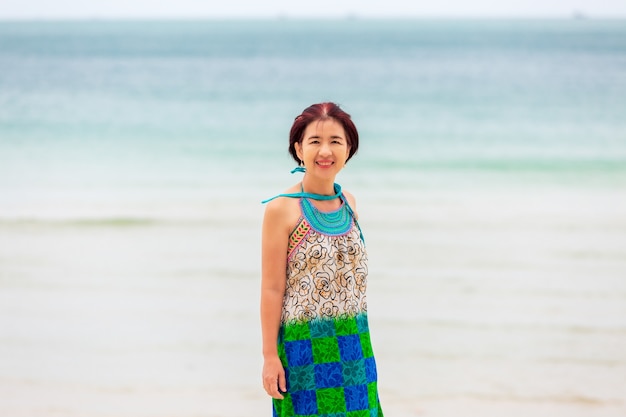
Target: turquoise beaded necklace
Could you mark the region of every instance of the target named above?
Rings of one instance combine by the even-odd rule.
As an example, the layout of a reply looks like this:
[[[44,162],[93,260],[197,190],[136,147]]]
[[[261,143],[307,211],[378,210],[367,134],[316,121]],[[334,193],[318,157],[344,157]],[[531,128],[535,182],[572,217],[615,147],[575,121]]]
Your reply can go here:
[[[344,197],[341,195],[342,204],[337,210],[326,212],[321,211],[312,204],[309,198],[302,198],[300,202],[303,215],[308,221],[312,228],[318,232],[333,236],[338,236],[346,234],[350,229],[352,225],[352,216]]]

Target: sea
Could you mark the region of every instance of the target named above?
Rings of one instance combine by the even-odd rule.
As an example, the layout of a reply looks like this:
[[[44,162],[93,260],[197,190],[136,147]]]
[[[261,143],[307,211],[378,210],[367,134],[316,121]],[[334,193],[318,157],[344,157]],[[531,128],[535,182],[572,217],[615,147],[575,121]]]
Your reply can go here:
[[[388,417],[614,417],[626,415],[626,21],[586,19],[350,19],[0,21],[0,416],[15,417],[270,417],[272,404],[263,389],[259,309],[261,202],[301,180],[287,151],[289,129],[295,117],[310,104],[332,100],[350,114],[360,132],[359,150],[336,180],[355,197],[369,256],[368,309],[383,409]]]

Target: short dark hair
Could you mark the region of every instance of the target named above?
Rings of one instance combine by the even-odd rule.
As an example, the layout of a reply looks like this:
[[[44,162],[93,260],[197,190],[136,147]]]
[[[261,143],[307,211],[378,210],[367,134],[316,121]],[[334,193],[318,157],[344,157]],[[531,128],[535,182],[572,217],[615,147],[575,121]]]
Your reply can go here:
[[[290,131],[289,140],[289,152],[294,159],[299,164],[301,162],[297,155],[294,144],[302,142],[305,129],[312,122],[322,120],[333,119],[342,125],[346,135],[347,143],[350,149],[346,162],[358,151],[359,138],[358,131],[352,120],[350,115],[341,109],[337,104],[330,102],[324,102],[311,105],[307,108],[299,115],[295,119]]]

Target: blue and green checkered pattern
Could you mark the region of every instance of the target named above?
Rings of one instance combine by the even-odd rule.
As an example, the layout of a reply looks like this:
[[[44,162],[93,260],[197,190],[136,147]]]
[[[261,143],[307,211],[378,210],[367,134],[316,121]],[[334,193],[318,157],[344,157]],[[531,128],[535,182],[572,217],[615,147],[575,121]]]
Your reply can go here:
[[[287,393],[284,400],[273,400],[274,417],[383,417],[378,397],[376,366],[371,346],[367,315],[363,313],[356,316],[320,319],[283,325],[279,333],[279,355],[286,372],[287,386]]]

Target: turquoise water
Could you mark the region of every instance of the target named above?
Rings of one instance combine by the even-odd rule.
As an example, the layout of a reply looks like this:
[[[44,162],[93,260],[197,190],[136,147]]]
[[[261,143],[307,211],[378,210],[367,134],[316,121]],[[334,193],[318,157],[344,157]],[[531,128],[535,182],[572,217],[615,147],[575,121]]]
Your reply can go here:
[[[293,118],[311,102],[338,101],[353,116],[361,135],[361,148],[337,181],[356,196],[370,258],[369,305],[383,407],[390,415],[443,417],[542,416],[625,416],[626,330],[626,27],[624,20],[426,20],[353,20],[0,22],[0,393],[0,414],[51,416],[250,416],[271,408],[260,384],[260,337],[258,325],[259,248],[262,201],[300,180],[287,153],[287,136]]]
[[[78,185],[98,188],[139,187],[214,187],[212,177],[218,173],[230,187],[255,187],[251,177],[242,182],[239,177],[261,169],[274,177],[291,166],[285,148],[287,130],[294,116],[309,103],[330,99],[343,105],[353,116],[361,130],[363,147],[353,166],[360,176],[416,177],[430,171],[464,175],[476,171],[508,176],[537,174],[536,181],[623,182],[626,153],[626,34],[622,21],[300,21],[264,21],[0,23],[0,185],[4,196],[33,187]]]

